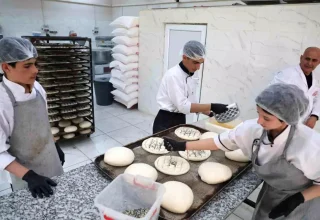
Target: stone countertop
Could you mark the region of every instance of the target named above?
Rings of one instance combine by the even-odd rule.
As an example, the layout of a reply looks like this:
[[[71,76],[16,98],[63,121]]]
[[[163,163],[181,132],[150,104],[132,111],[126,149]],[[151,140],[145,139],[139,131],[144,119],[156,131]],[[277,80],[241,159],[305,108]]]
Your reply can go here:
[[[99,219],[98,211],[94,206],[94,199],[111,181],[103,177],[94,164],[89,164],[68,172],[59,177],[53,178],[58,182],[58,186],[54,190],[54,195],[49,198],[38,199],[34,199],[29,191],[25,189],[0,197],[0,219],[3,220],[21,219],[44,220],[95,220]],[[221,192],[198,212],[192,219],[202,219],[219,220],[224,219],[248,197],[258,186],[263,181],[250,169],[244,173],[238,178],[231,183]],[[196,123],[195,125],[202,127],[203,123]]]

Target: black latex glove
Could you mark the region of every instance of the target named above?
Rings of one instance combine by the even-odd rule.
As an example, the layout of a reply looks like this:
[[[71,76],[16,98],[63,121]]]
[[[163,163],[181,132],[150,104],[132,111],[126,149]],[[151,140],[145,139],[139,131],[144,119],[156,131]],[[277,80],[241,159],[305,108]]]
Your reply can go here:
[[[185,151],[186,149],[186,142],[182,142],[176,141],[167,137],[162,138],[164,139],[164,144],[165,148],[169,151]]]
[[[211,108],[210,110],[216,114],[220,114],[226,112],[228,110],[227,105],[218,103],[211,103]]]
[[[215,116],[213,115],[215,114],[211,111],[208,116],[211,117]]]
[[[58,143],[55,143],[56,147],[59,157],[60,160],[62,165],[63,166],[65,162],[65,155],[61,148],[60,147]]]
[[[37,196],[41,198],[43,198],[43,195],[47,197],[48,197],[51,195],[53,195],[53,191],[51,187],[58,185],[54,181],[49,178],[36,174],[33,170],[29,170],[23,177],[22,179],[28,183],[28,187],[34,198],[37,198]]]
[[[283,215],[286,217],[297,207],[305,201],[303,196],[302,193],[299,192],[289,197],[283,201],[278,205],[274,208],[272,210],[269,214],[269,218],[274,219],[275,219]]]

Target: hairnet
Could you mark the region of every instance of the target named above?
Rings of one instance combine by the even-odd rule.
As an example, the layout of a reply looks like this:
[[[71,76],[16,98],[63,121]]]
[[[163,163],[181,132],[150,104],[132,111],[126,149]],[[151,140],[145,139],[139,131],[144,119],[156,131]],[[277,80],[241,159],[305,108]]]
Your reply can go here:
[[[183,55],[187,56],[189,58],[194,60],[198,60],[204,58],[206,53],[205,48],[203,44],[197,41],[188,41],[184,46],[183,51]]]
[[[9,63],[28,60],[28,59],[35,58],[38,56],[36,49],[30,41],[26,39],[14,37],[7,37],[0,40],[0,63]]]
[[[255,100],[258,106],[290,125],[297,125],[301,117],[306,111],[308,107],[309,102],[307,98],[305,97],[304,93],[301,89],[294,85],[288,84],[277,83],[272,85],[268,87],[263,91],[258,96]]]

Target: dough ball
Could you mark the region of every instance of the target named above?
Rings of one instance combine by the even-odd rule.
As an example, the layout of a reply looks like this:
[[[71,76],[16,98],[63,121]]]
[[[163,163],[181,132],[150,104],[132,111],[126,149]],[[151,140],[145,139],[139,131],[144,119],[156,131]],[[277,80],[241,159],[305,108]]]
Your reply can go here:
[[[201,164],[198,170],[198,173],[201,178],[201,180],[207,183],[208,184],[216,184],[224,182],[228,180],[232,177],[232,173],[231,169],[227,166],[219,163],[213,162],[205,162]]]
[[[82,122],[79,124],[80,129],[81,128],[87,128],[91,127],[92,124],[90,123],[92,122],[86,121]]]
[[[128,167],[126,169],[124,172],[132,175],[140,175],[151,179],[154,181],[156,181],[158,176],[158,174],[155,168],[147,164],[143,163],[134,163],[136,164],[132,164]]]
[[[213,138],[214,137],[218,135],[217,133],[213,132],[206,132],[204,133],[200,136],[200,140],[205,139]]]
[[[110,165],[115,166],[126,166],[130,164],[134,161],[134,157],[135,157],[133,152],[131,149],[124,147],[114,147],[108,150],[107,151],[104,156],[104,162]]]
[[[92,130],[90,129],[85,129],[87,130],[83,130],[78,133],[82,134],[87,134],[91,133]]]
[[[60,138],[60,136],[55,136],[54,139],[54,141],[58,141]]]
[[[75,135],[74,133],[70,133],[70,134],[63,135],[63,138],[66,139],[70,139],[76,136]]]
[[[74,124],[78,124],[84,121],[84,119],[82,118],[75,118],[77,119],[73,119],[72,121]]]
[[[227,152],[225,152],[225,155],[228,159],[239,162],[248,162],[251,160],[246,156],[245,156],[241,149],[238,149],[238,150]]]
[[[166,190],[164,195],[163,198],[161,206],[167,210],[171,212],[181,214],[181,213],[185,213],[190,208],[193,203],[194,197],[193,193],[190,187],[185,184],[181,182],[175,181],[170,181],[163,184]]]
[[[54,135],[58,133],[59,133],[59,128],[55,127],[51,127],[51,131],[52,135]]]
[[[63,120],[59,122],[59,127],[63,127],[61,128],[67,127],[71,125],[71,121],[65,120]]]
[[[77,127],[75,126],[69,126],[64,128],[64,132],[69,133],[69,132],[73,132],[77,131]]]

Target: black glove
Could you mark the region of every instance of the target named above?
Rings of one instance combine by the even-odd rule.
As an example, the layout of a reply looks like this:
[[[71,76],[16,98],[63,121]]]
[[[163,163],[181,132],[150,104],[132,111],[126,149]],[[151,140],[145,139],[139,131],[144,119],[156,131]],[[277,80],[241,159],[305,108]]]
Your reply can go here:
[[[283,215],[286,217],[297,207],[305,201],[303,196],[302,193],[299,192],[289,197],[283,201],[278,205],[274,208],[272,210],[269,214],[269,218],[274,219],[275,219]]]
[[[65,160],[65,155],[61,148],[60,147],[58,143],[55,143],[56,147],[59,157],[60,160],[63,167]]]
[[[208,116],[211,117],[215,116],[214,115],[214,114],[211,110]]]
[[[167,137],[162,138],[164,139],[164,144],[165,148],[169,151],[185,151],[186,149],[186,142],[182,142],[176,141]]]
[[[43,198],[43,195],[47,197],[48,197],[51,195],[53,195],[53,191],[51,188],[51,186],[55,186],[58,184],[49,178],[36,174],[33,170],[29,170],[23,177],[22,179],[28,183],[28,187],[34,198],[38,197]]]
[[[211,103],[211,111],[215,113],[216,114],[220,114],[226,112],[228,110],[227,105],[223,104],[215,103]]]

